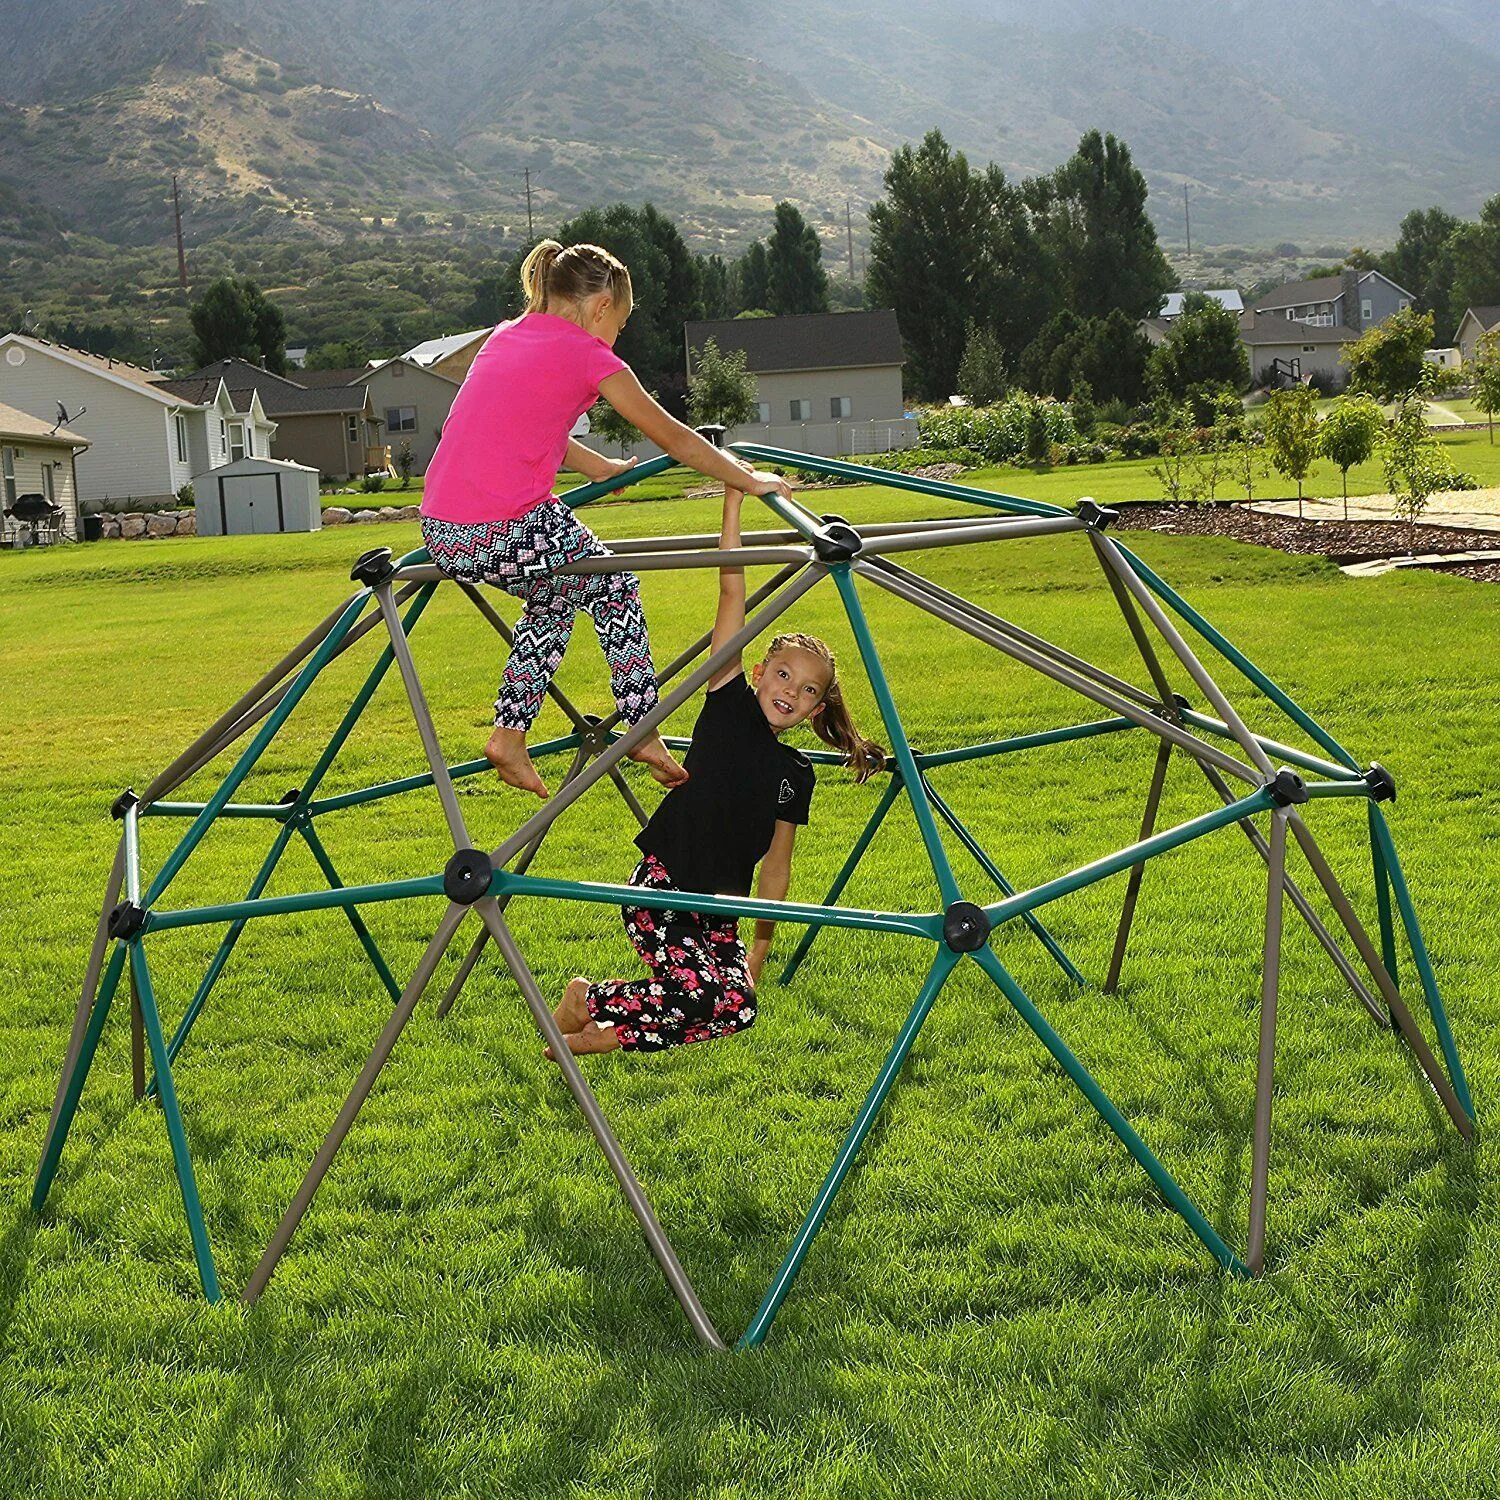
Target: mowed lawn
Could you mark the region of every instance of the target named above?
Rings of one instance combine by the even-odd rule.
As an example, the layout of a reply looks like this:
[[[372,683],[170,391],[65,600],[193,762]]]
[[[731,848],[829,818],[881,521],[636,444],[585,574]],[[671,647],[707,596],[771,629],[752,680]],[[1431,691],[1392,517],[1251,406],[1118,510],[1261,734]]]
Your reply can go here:
[[[0,982],[0,1489],[8,1496],[1187,1496],[1483,1495],[1500,1481],[1500,1247],[1489,1143],[1464,1149],[1398,1045],[1374,1027],[1289,910],[1266,1279],[1225,1278],[974,964],[958,968],[763,1350],[748,1355],[701,1354],[497,960],[487,956],[446,1022],[421,1005],[257,1309],[234,1301],[389,1013],[389,1001],[337,911],[252,922],[175,1071],[227,1302],[201,1302],[160,1110],[131,1104],[127,1009],[114,1012],[45,1215],[26,1204],[115,835],[109,800],[150,777],[341,597],[358,547],[417,545],[408,523],[302,537],[121,543],[0,557],[4,911]],[[1500,589],[1411,572],[1355,583],[1323,563],[1207,539],[1127,539],[1358,754],[1393,767],[1402,789],[1391,815],[1483,1122],[1500,1089],[1496,679]],[[914,995],[931,951],[914,939],[826,932],[793,985],[765,984],[759,1024],[745,1036],[654,1058],[592,1058],[586,1070],[711,1313],[732,1338],[751,1317]],[[1233,828],[1151,864],[1120,994],[1100,993],[1125,877],[1089,887],[1042,914],[1092,983],[1076,992],[1024,929],[997,933],[996,950],[1221,1232],[1244,1245],[1265,871]],[[936,783],[1018,887],[1034,884],[1134,839],[1155,744],[1137,733],[941,771]],[[914,742],[927,750],[1095,717],[1098,711],[881,594],[865,603]],[[1130,676],[1130,646],[1086,545],[1071,536],[906,558],[941,583]],[[502,654],[467,602],[442,591],[412,641],[449,759],[478,753]],[[451,847],[426,791],[321,820],[323,837],[349,883],[438,871]],[[525,900],[510,914],[549,994],[575,973],[636,972],[611,909]],[[541,873],[622,880],[633,864],[630,818],[606,785],[561,819],[535,867]],[[305,775],[374,653],[333,666],[274,743],[243,795],[273,801]],[[793,898],[821,897],[879,793],[825,773],[794,862]],[[423,768],[421,750],[395,679],[381,691],[327,784],[340,791]],[[846,894],[849,904],[930,910],[938,903],[910,815],[893,815]],[[217,826],[170,889],[171,906],[240,896],[269,840],[264,823]],[[714,574],[649,574],[643,587],[660,660],[709,624]],[[147,940],[167,1024],[186,1006],[220,933],[202,929]],[[1325,801],[1307,813],[1372,925],[1362,806]],[[368,908],[369,923],[399,976],[409,972],[443,908],[427,900]],[[850,702],[873,729],[872,701],[831,587],[822,585],[790,617],[836,644]],[[604,534],[710,530],[710,501],[597,509]],[[497,845],[534,804],[483,779],[462,784],[475,842]],[[582,621],[560,678],[585,706],[606,705],[600,651]],[[858,519],[956,513],[916,497],[842,489],[828,505]],[[1174,764],[1162,817],[1179,820],[1216,804],[1192,764]],[[271,891],[320,887],[311,858],[293,849]],[[183,825],[147,821],[146,860],[154,869]],[[1235,696],[1278,739],[1296,732],[1244,690]],[[975,866],[953,849],[965,895],[994,899]]]

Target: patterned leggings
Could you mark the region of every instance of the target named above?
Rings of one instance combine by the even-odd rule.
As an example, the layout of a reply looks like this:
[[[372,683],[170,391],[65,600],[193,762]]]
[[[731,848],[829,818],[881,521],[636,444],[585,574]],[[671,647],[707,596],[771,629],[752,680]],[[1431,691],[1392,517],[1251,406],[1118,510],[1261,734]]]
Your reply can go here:
[[[525,601],[495,707],[495,724],[503,727],[527,731],[538,714],[544,694],[562,660],[578,609],[589,611],[609,666],[613,693],[624,720],[633,725],[658,703],[657,681],[636,577],[623,572],[559,576],[555,570],[585,557],[608,556],[610,551],[556,499],[543,502],[514,520],[468,525],[423,517],[422,534],[433,561],[446,576],[465,583],[490,583]]]
[[[589,986],[586,1005],[594,1021],[613,1024],[621,1049],[653,1051],[725,1036],[750,1028],[756,1017],[755,991],[747,969],[747,955],[733,919],[629,906],[621,908],[627,934],[652,973],[650,980],[608,980]],[[673,888],[667,870],[655,856],[647,854],[630,877],[630,884],[654,889]]]

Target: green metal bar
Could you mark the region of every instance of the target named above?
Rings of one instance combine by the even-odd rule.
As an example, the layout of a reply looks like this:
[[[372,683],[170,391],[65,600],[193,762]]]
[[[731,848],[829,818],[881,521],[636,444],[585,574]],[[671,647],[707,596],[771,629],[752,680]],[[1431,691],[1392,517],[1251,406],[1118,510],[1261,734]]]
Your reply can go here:
[[[194,1172],[156,1003],[142,944],[138,939],[129,943],[131,970],[158,1085],[158,1090],[203,1292],[209,1303],[219,1303],[221,1295],[196,1184]]]
[[[1133,721],[1122,716],[1022,735],[975,745],[926,754],[915,753],[915,763],[923,770],[1019,751],[1090,738],[1119,731],[1139,728]]]
[[[176,1059],[240,937],[245,927],[245,918],[231,924],[214,955],[188,1007],[167,1046],[167,1057],[170,1063]],[[247,892],[245,901],[254,901],[262,895],[292,836],[294,825],[286,822],[279,828],[270,848]],[[147,1087],[147,1098],[156,1095],[157,1085],[154,1078]]]
[[[959,899],[959,889],[923,788],[922,777],[907,738],[858,596],[855,581],[845,563],[829,569],[842,599],[892,747],[892,751],[935,873],[945,907]]]
[[[351,601],[335,626],[294,680],[286,695],[268,716],[249,745],[168,858],[148,890],[144,903],[148,908],[158,900],[292,711],[332,656],[371,598],[367,590]]]
[[[1377,816],[1375,804],[1371,803],[1369,809],[1369,824],[1383,964],[1393,984],[1399,990],[1397,965],[1398,957],[1392,907],[1390,875],[1375,825]]]
[[[444,894],[443,875],[430,876],[317,892],[301,893],[185,909],[149,912],[143,931],[149,932],[171,930],[220,922],[309,911],[333,909],[413,897]]]
[[[900,792],[901,784],[898,776],[892,774],[876,807],[820,905],[827,907],[836,903]],[[821,923],[808,923],[797,947],[783,968],[779,982],[784,985],[790,983],[821,929]]]
[[[810,749],[799,747],[799,753],[814,764],[843,767],[847,765],[847,758],[837,751]],[[663,736],[663,743],[672,749],[686,751],[692,747],[691,737],[683,736]],[[626,731],[613,729],[607,732],[607,739],[612,743],[623,737]]]
[[[886,913],[854,908],[826,908],[809,904],[679,891],[674,888],[654,888],[567,880],[514,874],[502,869],[496,872],[489,894],[498,897],[524,895],[662,910],[685,911],[738,918],[805,923],[913,935],[936,940],[941,934],[943,915]]]
[[[972,956],[995,982],[1018,1013],[1164,1195],[1171,1206],[1221,1265],[1239,1276],[1250,1276],[1250,1271],[1205,1218],[1080,1061],[1027,996],[990,948],[984,947]]]
[[[379,948],[357,909],[348,905],[344,910],[359,941],[364,948],[383,983],[394,1001],[400,999],[401,987],[392,974]],[[330,885],[333,889],[346,889],[325,847],[309,821],[299,820],[296,826]]]
[[[1304,784],[1309,799],[1322,800],[1334,798],[1359,798],[1368,799],[1372,794],[1372,790],[1362,778],[1358,780],[1346,780],[1335,782],[1308,782]]]
[[[1362,773],[1312,755],[1307,752],[1255,733],[1253,737],[1270,758],[1288,762],[1303,769],[1344,781],[1362,780]],[[1222,720],[1179,706],[1178,715],[1185,722],[1222,738],[1235,739],[1233,732]]]
[[[1017,892],[972,834],[924,777],[924,788],[933,807],[990,879],[1006,897],[1014,896]],[[1086,985],[1086,979],[1050,932],[1030,910],[1022,913],[1022,920],[1043,945],[1068,978],[1080,987]]]
[[[292,812],[291,803],[263,804],[244,804],[228,803],[219,810],[218,817],[229,819],[262,819],[285,820]],[[206,804],[201,802],[161,802],[141,805],[140,812],[143,817],[196,817],[204,811]]]
[[[116,942],[104,970],[99,990],[94,1000],[87,1027],[38,1168],[31,1201],[33,1211],[39,1213],[44,1206],[89,1072],[96,1053],[101,1033],[126,963],[125,944]]]
[[[309,814],[315,816],[363,804],[434,785],[433,773],[428,771],[338,795],[313,800],[306,805]],[[579,734],[571,733],[552,740],[543,742],[530,750],[532,759],[577,747],[581,739]],[[455,781],[494,769],[489,761],[481,757],[448,767],[450,779]]]
[[[808,472],[852,479],[875,485],[965,502],[1004,512],[1044,516],[1070,516],[1072,512],[1063,507],[943,481],[922,478],[754,443],[735,443],[730,446],[735,453]]]
[[[777,516],[795,529],[806,539],[813,540],[821,523],[819,519],[800,505],[786,502],[777,493],[772,492],[757,497]]]
[[[1139,578],[1170,607],[1331,755],[1350,770],[1359,771],[1358,764],[1344,747],[1325,730],[1282,689],[1128,548],[1117,542],[1115,546]]]
[[[1146,859],[1178,847],[1223,827],[1237,823],[1274,805],[1274,799],[1269,789],[1261,788],[1238,800],[1164,831],[1049,882],[985,908],[991,923],[996,925],[1110,876]]]
[[[762,1344],[812,1245],[877,1118],[936,999],[958,959],[958,954],[940,945],[917,998],[868,1093],[790,1247],[752,1319],[738,1343],[740,1349],[754,1348]]]
[[[1464,1071],[1459,1057],[1412,898],[1387,823],[1378,807],[1371,803],[1374,834],[1385,861],[1392,889],[1399,909],[1414,963],[1421,981],[1429,1012],[1437,1034],[1455,1095],[1470,1120],[1477,1122]]]

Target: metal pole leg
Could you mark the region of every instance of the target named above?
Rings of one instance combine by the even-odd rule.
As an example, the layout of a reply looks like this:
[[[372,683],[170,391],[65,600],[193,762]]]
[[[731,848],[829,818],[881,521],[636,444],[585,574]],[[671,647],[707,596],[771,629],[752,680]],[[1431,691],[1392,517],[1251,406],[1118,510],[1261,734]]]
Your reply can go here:
[[[1260,1276],[1264,1262],[1266,1218],[1282,929],[1286,839],[1286,814],[1280,810],[1272,814],[1269,848],[1269,863],[1253,1140],[1247,1264],[1253,1275]]]
[[[1145,868],[1145,861],[1131,867],[1104,990],[1105,994],[1114,994],[1117,988]],[[1158,748],[1144,810],[1139,838],[1144,840],[1153,834],[1171,754],[1171,746],[1163,741]]]
[[[1398,959],[1392,902],[1390,873],[1381,844],[1377,821],[1381,816],[1372,802],[1367,809],[1376,892],[1378,921],[1383,962],[1394,984],[1399,988]]]
[[[393,1000],[399,999],[401,990],[372,935],[356,907],[348,906],[344,910],[354,932]],[[332,889],[344,889],[344,883],[310,821],[299,820],[298,829]]]

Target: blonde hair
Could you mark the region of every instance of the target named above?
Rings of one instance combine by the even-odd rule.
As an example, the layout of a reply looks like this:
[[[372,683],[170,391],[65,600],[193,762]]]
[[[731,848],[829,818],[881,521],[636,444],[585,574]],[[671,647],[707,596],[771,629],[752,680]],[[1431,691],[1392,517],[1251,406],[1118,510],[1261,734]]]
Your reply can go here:
[[[827,663],[831,675],[822,700],[822,711],[812,718],[811,723],[816,734],[827,744],[843,753],[847,764],[856,771],[856,781],[863,783],[885,766],[886,753],[883,747],[863,735],[856,726],[843,699],[836,673],[836,660],[829,646],[820,638],[802,633],[789,633],[773,637],[764,659],[767,663],[782,650],[799,649],[815,655]]]
[[[633,289],[628,268],[610,252],[596,245],[584,243],[565,248],[557,241],[549,239],[538,243],[526,257],[521,268],[521,280],[527,299],[527,312],[546,312],[556,302],[579,303],[590,296],[608,292],[623,317],[628,317],[633,305]]]

